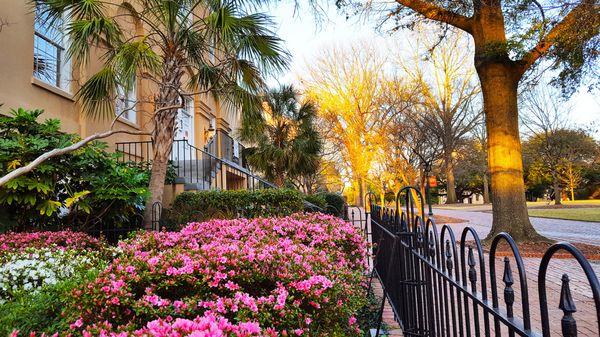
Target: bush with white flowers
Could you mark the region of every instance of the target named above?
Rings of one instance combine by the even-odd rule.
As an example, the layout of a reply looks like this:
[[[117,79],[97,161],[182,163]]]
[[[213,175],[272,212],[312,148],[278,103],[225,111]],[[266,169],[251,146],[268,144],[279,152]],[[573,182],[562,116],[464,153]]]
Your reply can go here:
[[[46,285],[52,285],[58,282],[69,278],[94,266],[100,261],[97,253],[74,250],[64,250],[53,247],[46,248],[29,248],[20,252],[13,252],[0,257],[0,304],[9,300],[17,294],[21,292],[34,292]]]

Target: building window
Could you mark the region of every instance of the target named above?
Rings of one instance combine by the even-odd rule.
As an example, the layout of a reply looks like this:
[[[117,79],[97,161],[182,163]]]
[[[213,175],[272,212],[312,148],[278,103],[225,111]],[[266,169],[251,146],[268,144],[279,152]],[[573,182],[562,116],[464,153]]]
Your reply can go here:
[[[69,92],[69,86],[71,74],[71,65],[66,55],[67,37],[64,33],[65,19],[50,20],[44,12],[44,5],[39,4],[36,8],[36,16],[34,26],[34,47],[33,74],[35,78]]]
[[[133,123],[137,123],[136,105],[137,101],[137,95],[136,91],[135,80],[134,80],[133,84],[129,91],[126,94],[124,86],[119,85],[117,88],[117,94],[115,110],[116,115],[120,117]]]

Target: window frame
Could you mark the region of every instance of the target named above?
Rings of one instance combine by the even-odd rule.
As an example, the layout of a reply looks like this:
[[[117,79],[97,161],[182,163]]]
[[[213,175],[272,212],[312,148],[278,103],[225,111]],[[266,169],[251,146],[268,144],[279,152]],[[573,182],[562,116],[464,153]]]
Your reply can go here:
[[[35,8],[34,28],[33,55],[33,69],[32,74],[35,79],[66,92],[71,94],[72,65],[71,61],[67,56],[67,51],[70,43],[68,35],[65,32],[65,28],[68,23],[68,13],[64,14],[59,25],[54,24],[50,25],[46,22],[41,21],[39,17],[39,6]],[[53,62],[52,68],[53,74],[44,76],[42,72],[38,70],[39,58],[40,53],[35,51],[45,51],[43,47],[42,43],[56,49],[56,53],[55,58],[50,59],[48,63]],[[53,39],[48,32],[53,31],[57,34],[60,34],[60,41],[57,41],[56,37]],[[45,54],[51,55],[49,52]],[[36,62],[36,55],[38,58]]]
[[[132,86],[126,94],[124,86],[120,85],[117,86],[117,95],[115,99],[115,114],[119,119],[123,119],[131,123],[137,124],[137,106],[136,108],[137,100],[137,85],[136,80],[134,80]],[[122,102],[122,108],[120,108],[119,102]],[[124,109],[128,109],[129,110],[123,113]]]

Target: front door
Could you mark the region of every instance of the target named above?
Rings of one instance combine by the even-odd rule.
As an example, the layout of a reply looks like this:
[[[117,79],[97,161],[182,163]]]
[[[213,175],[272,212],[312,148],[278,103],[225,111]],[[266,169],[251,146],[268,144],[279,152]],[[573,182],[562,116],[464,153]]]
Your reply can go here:
[[[178,110],[177,122],[176,123],[177,130],[175,135],[176,145],[173,149],[173,160],[186,160],[195,159],[196,155],[195,150],[192,146],[194,146],[194,109],[193,100],[190,98],[186,98],[184,108]],[[188,140],[186,142],[181,140]]]

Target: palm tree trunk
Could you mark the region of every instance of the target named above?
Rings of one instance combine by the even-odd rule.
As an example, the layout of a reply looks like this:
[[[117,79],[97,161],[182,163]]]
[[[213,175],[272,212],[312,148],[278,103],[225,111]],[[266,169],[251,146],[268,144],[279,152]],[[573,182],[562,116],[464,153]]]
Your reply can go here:
[[[280,188],[283,187],[284,183],[284,179],[283,174],[279,173],[281,174],[277,174],[274,178],[274,184],[278,187]]]
[[[177,112],[168,110],[158,114],[155,118],[155,125],[159,126],[160,132],[155,132],[153,147],[154,156],[152,164],[151,174],[149,186],[150,197],[146,204],[144,218],[145,228],[151,230],[153,225],[152,221],[157,219],[153,219],[160,216],[160,214],[153,214],[153,208],[156,203],[162,204],[162,200],[164,188],[164,184],[169,158],[171,153],[175,130],[175,123]]]
[[[178,110],[177,106],[182,106],[183,103],[179,93],[183,72],[176,59],[166,59],[164,65],[163,75],[158,94],[155,98],[155,107],[153,141],[153,149],[154,155],[149,186],[150,197],[146,204],[144,215],[144,222],[145,228],[151,230],[153,225],[152,220],[161,214],[153,214],[154,205],[158,203],[162,206],[162,200],[164,188],[164,184],[169,158],[171,154],[175,130],[175,124]]]

